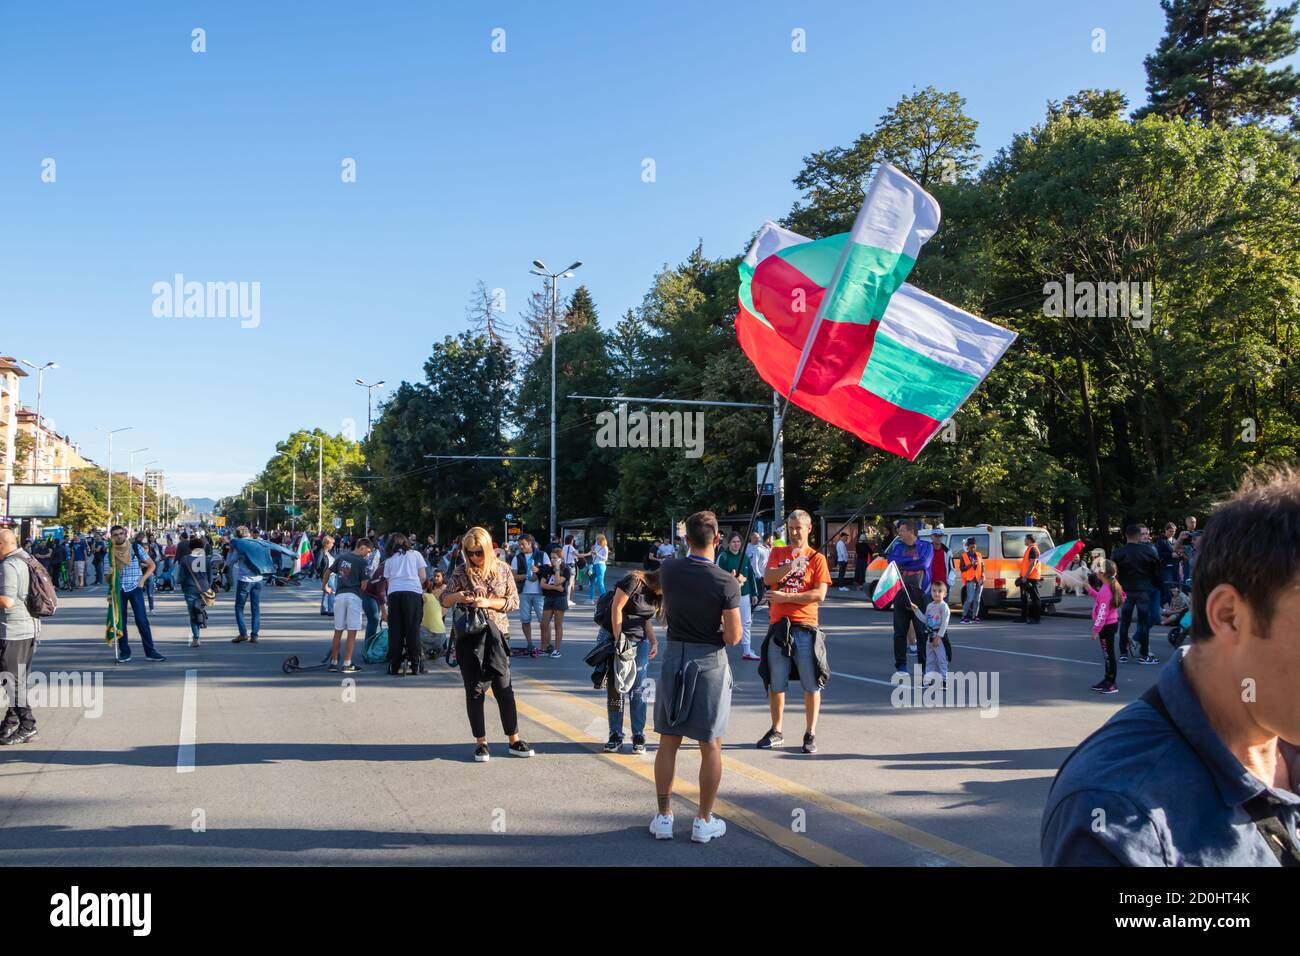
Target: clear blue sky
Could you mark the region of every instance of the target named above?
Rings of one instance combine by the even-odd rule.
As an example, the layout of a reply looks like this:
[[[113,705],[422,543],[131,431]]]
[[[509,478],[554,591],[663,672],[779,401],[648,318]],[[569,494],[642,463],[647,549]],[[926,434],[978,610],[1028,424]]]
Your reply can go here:
[[[214,497],[234,492],[272,455],[274,442],[296,427],[365,428],[365,393],[353,379],[417,380],[432,342],[463,329],[468,296],[477,280],[505,289],[512,322],[538,281],[527,273],[534,256],[558,269],[577,257],[606,326],[640,301],[658,268],[682,260],[701,237],[707,255],[733,255],[763,220],[784,215],[797,195],[790,181],[812,150],[848,143],[903,94],[930,84],[965,95],[986,158],[1044,116],[1045,102],[1087,87],[1119,87],[1135,106],[1145,100],[1143,61],[1164,30],[1157,0],[860,2],[476,3],[24,3],[0,1],[0,353],[63,366],[47,375],[44,412],[102,465],[106,442],[95,426],[132,425],[114,451],[148,446],[177,494]],[[189,280],[261,282],[261,325],[243,330],[236,319],[154,318],[152,285],[179,272]],[[358,183],[339,181],[343,158],[356,159]],[[207,53],[190,52],[194,27],[206,29]],[[807,53],[790,52],[794,28],[806,30]],[[41,183],[41,163],[57,161],[57,183]],[[492,29],[505,29],[506,53],[491,52]],[[1107,30],[1105,54],[1090,49],[1096,26]],[[656,160],[657,182],[640,179],[646,157]]]

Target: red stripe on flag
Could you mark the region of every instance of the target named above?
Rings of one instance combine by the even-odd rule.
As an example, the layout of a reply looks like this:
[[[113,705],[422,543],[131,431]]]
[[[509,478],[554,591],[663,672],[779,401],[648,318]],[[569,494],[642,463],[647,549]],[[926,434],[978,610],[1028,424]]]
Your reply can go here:
[[[818,417],[854,434],[867,443],[911,460],[915,458],[942,423],[926,415],[902,408],[856,385],[837,388],[825,395],[815,395],[796,390],[791,401]],[[789,386],[799,359],[800,350],[741,306],[736,322],[737,337],[742,348],[764,380],[783,395],[789,395]]]

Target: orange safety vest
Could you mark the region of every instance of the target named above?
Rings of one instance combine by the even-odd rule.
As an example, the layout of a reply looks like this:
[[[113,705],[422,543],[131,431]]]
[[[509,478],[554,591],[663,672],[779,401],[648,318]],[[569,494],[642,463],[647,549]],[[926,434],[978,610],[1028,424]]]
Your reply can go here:
[[[973,554],[974,564],[967,568],[967,562],[972,556],[970,552],[962,551],[954,560],[954,565],[960,573],[961,579],[967,583],[983,579],[983,568],[982,559],[978,552]]]
[[[1039,559],[1039,552],[1036,546],[1029,546],[1022,557],[1020,563],[1020,576],[1033,581],[1040,580],[1042,575]]]

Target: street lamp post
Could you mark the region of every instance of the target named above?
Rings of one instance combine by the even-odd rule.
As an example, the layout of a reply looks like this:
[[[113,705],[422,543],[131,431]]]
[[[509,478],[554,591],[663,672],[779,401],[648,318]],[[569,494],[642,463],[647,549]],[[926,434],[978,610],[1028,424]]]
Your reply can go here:
[[[128,493],[128,519],[134,516],[134,504],[132,484],[132,476],[134,464],[134,455],[148,450],[148,446],[129,452],[129,459],[127,475]]]
[[[111,528],[113,523],[112,500],[112,453],[113,435],[122,431],[129,430],[134,426],[125,426],[107,431],[108,441],[107,489],[106,491],[108,518],[108,523]],[[101,426],[97,426],[97,430],[103,430]]]
[[[148,465],[158,463],[159,459],[154,459],[148,462],[142,463],[142,486],[140,516],[140,526],[143,531],[145,524],[145,511],[147,496],[147,480],[149,472]]]
[[[43,375],[45,370],[59,368],[58,362],[48,362],[40,367],[25,359],[20,359],[20,363],[34,369],[38,376],[38,396],[36,412],[36,425],[33,449],[33,483],[40,483],[40,474],[39,469],[41,437],[44,426],[41,413],[43,389]]]
[[[318,537],[322,534],[323,511],[323,440],[316,442],[318,449],[318,522],[317,535]],[[312,450],[312,443],[309,442],[304,445],[306,452]]]
[[[583,263],[580,259],[560,273],[551,273],[539,259],[534,259],[532,274],[550,278],[552,298],[550,327],[551,351],[550,465],[550,488],[549,533],[551,542],[557,541],[557,483],[556,479],[557,419],[556,387],[558,315],[557,280],[561,277],[570,278]]]
[[[385,384],[384,379],[372,384],[365,383],[362,379],[357,378],[354,383],[367,389],[367,399],[368,409],[366,438],[369,439],[372,426],[372,394],[374,389],[381,387]],[[369,516],[369,508],[368,506],[370,494],[367,489],[367,509],[365,519],[366,525],[365,530],[367,536],[370,531]]]
[[[280,454],[290,457],[291,465],[291,502],[290,506],[291,532],[296,533],[296,518],[294,513],[296,509],[296,460],[292,451],[285,451]]]

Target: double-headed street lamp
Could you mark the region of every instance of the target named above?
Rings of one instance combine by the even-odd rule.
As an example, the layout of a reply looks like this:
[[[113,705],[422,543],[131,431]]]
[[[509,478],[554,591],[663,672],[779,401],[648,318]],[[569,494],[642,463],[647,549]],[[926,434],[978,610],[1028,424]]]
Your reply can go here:
[[[110,528],[113,522],[112,501],[112,455],[113,435],[126,430],[130,430],[134,426],[124,426],[115,429],[107,430],[108,440],[107,485],[106,497],[107,501],[108,521]],[[106,430],[101,426],[97,426],[97,430]],[[129,487],[129,474],[128,476],[128,489]]]
[[[372,398],[373,390],[382,387],[385,383],[384,379],[372,384],[368,384],[358,377],[354,383],[367,389],[368,419],[366,438],[369,439],[372,425]],[[368,536],[370,531],[368,504],[365,518],[366,524],[365,532]],[[369,499],[369,491],[367,491],[367,502]]]
[[[33,455],[33,483],[40,483],[39,465],[40,457],[41,434],[44,428],[41,412],[43,388],[43,374],[45,370],[59,368],[58,363],[51,361],[39,366],[25,359],[19,359],[20,363],[36,371],[38,376],[38,396],[36,412],[36,427],[34,436]]]
[[[551,404],[550,427],[550,488],[549,533],[552,542],[557,540],[556,448],[557,424],[556,385],[556,344],[558,329],[557,279],[561,277],[570,278],[583,263],[580,259],[559,273],[551,273],[540,259],[534,259],[532,274],[550,278],[552,296],[550,329],[551,349]]]

